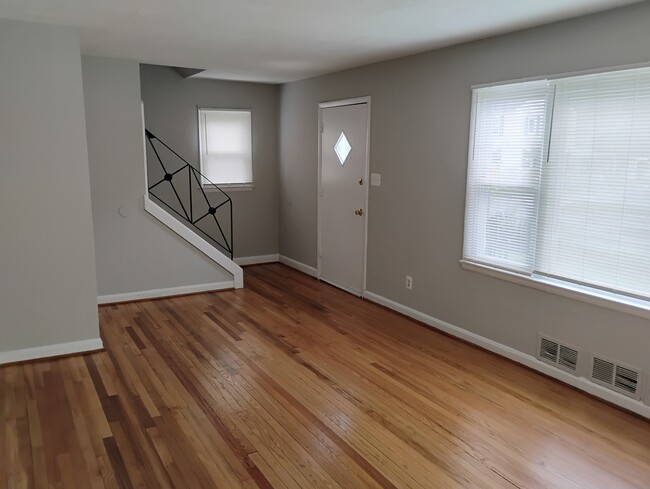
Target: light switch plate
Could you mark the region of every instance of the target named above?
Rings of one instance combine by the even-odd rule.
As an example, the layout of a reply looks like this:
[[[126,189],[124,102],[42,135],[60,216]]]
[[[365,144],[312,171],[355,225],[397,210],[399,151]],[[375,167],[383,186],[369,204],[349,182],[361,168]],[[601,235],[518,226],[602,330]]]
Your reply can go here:
[[[380,186],[381,184],[381,174],[377,173],[371,173],[371,186]]]

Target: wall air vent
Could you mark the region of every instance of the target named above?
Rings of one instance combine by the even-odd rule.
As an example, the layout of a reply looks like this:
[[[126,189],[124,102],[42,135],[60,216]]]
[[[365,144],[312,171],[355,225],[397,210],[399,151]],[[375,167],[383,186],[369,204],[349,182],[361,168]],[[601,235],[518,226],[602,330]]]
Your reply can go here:
[[[592,379],[605,384],[610,385],[613,383],[614,373],[614,363],[604,360],[600,358],[595,357],[593,358],[592,373]]]
[[[572,348],[560,344],[560,349],[558,357],[558,364],[570,370],[575,371],[577,370],[578,351]]]
[[[540,340],[540,346],[539,355],[540,359],[549,361],[553,363],[557,363],[557,358],[559,347],[558,343],[542,337]]]
[[[635,371],[619,366],[617,366],[616,370],[616,374],[614,380],[614,386],[632,395],[636,395],[638,386],[639,373]]]
[[[578,358],[579,353],[577,349],[561,343],[553,339],[546,337],[540,335],[538,347],[538,359],[547,363],[568,371],[576,372],[577,368]]]
[[[640,371],[630,366],[623,366],[605,358],[594,356],[592,366],[592,372],[591,376],[593,381],[610,389],[635,399],[640,399]]]

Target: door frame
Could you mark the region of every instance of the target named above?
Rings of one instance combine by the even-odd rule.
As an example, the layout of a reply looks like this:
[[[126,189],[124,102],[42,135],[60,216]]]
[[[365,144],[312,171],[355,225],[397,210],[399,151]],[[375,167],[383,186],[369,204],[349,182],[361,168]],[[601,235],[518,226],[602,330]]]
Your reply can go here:
[[[324,102],[318,103],[318,175],[317,198],[317,278],[321,281],[322,241],[322,146],[323,123],[322,116],[324,109],[343,106],[366,104],[367,108],[366,135],[366,155],[365,168],[363,177],[365,182],[364,210],[365,214],[363,238],[363,261],[362,265],[363,277],[361,296],[366,292],[367,257],[369,202],[369,191],[370,181],[369,177],[370,157],[370,136],[371,114],[371,96],[363,96],[354,98]],[[357,295],[357,291],[348,288],[341,284],[337,284],[337,286],[353,294]]]

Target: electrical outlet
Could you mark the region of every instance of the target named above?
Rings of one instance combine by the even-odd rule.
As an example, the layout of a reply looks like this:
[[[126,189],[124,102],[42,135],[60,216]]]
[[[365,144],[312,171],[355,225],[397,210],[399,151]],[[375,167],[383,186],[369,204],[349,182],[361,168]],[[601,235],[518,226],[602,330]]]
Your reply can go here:
[[[406,278],[405,285],[407,289],[412,289],[413,285],[413,280],[411,276],[407,275]]]

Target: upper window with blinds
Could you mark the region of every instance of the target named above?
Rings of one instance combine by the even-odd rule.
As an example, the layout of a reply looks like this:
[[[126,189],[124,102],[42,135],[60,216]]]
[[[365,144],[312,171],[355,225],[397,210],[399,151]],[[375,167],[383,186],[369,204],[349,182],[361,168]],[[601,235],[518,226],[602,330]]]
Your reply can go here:
[[[525,275],[556,279],[641,299],[650,299],[650,67],[474,89],[467,190],[463,260]]]
[[[252,161],[252,143],[251,110],[212,109],[199,108],[199,131],[201,171],[205,177],[203,184],[213,183],[220,186],[229,187],[251,187],[253,182]]]

